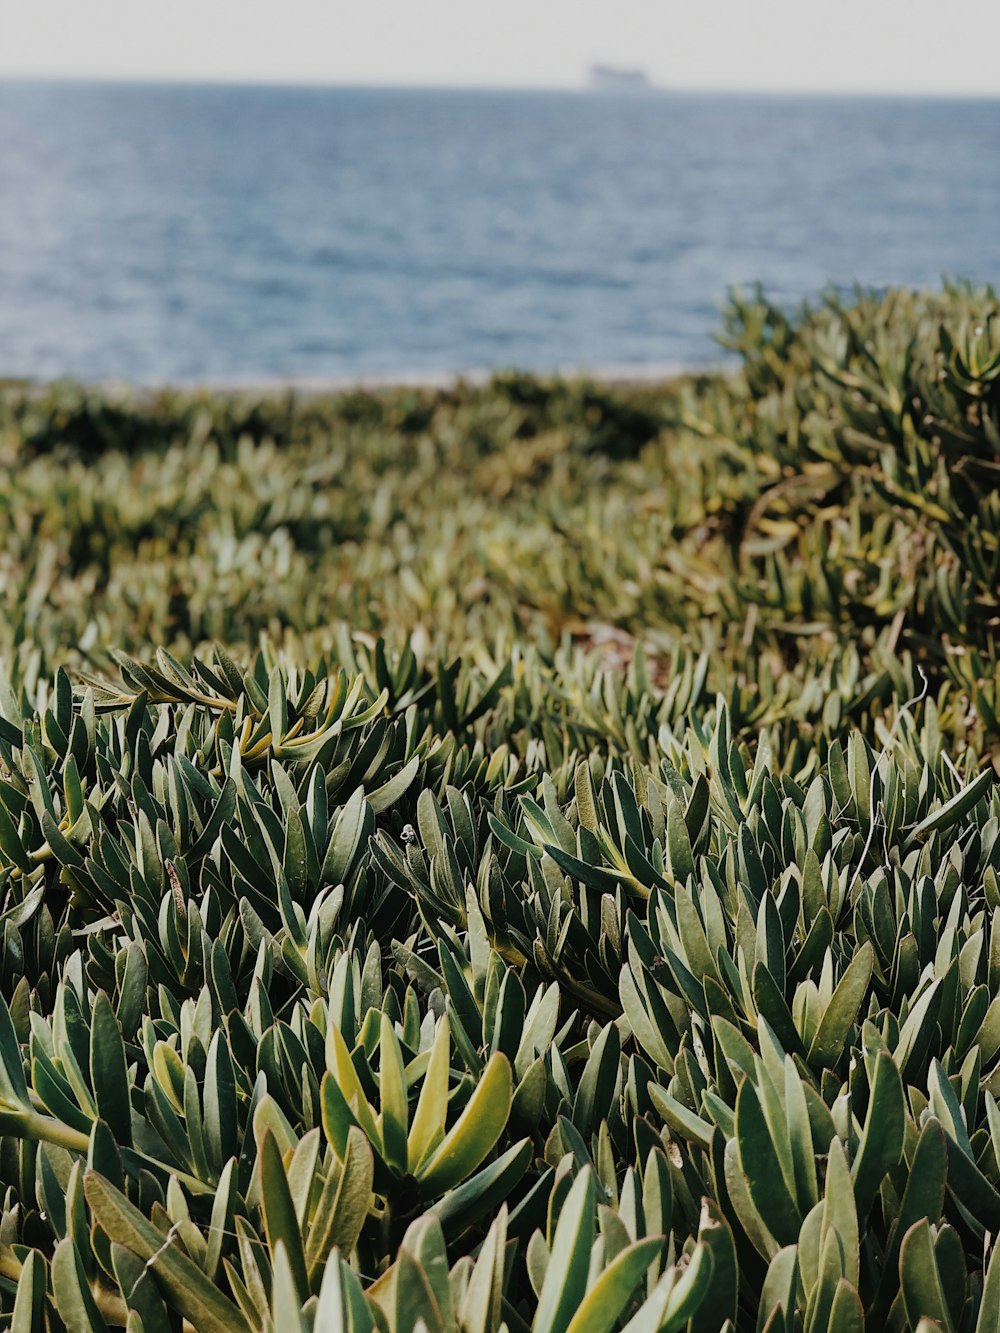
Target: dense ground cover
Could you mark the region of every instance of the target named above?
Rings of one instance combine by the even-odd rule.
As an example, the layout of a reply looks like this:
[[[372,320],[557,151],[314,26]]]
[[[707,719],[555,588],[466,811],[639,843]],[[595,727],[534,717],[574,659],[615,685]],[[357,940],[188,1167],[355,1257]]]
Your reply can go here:
[[[0,394],[1,650],[7,671],[0,689],[0,1302],[14,1329],[410,1330],[713,1330],[1000,1329],[1000,821],[1000,314],[994,294],[953,288],[937,295],[859,295],[787,318],[758,299],[732,306],[726,325],[740,368],[648,389],[502,378],[481,389],[270,398],[5,387]]]

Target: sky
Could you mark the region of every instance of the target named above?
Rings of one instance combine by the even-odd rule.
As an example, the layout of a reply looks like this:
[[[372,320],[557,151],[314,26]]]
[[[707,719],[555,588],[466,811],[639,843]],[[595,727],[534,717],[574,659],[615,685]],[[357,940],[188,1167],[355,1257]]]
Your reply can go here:
[[[643,67],[656,82],[676,88],[851,91],[941,94],[1000,95],[1000,3],[996,0],[135,0],[133,0],[0,0],[0,75],[468,86],[578,87],[594,61]]]

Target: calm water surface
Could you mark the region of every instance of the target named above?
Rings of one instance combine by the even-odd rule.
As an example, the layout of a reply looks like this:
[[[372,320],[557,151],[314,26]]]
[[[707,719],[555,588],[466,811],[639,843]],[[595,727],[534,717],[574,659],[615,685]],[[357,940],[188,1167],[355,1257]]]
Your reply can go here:
[[[773,297],[790,303],[834,284],[935,284],[943,273],[1000,282],[1000,102],[713,96],[43,84],[0,83],[0,375],[126,378],[144,382],[397,374],[508,366],[531,368],[688,363],[717,358],[713,339],[727,285],[762,281]]]

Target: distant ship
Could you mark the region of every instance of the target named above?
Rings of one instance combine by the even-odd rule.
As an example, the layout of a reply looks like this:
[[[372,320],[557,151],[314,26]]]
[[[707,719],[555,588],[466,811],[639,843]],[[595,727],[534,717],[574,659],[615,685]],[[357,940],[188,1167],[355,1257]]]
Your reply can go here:
[[[652,87],[646,72],[638,68],[626,68],[595,64],[590,67],[588,85],[591,89],[605,91],[645,91]]]

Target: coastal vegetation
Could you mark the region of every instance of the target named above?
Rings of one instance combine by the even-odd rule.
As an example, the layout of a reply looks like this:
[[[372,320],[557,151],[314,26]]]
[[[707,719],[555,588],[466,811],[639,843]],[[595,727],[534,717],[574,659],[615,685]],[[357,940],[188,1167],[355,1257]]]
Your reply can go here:
[[[993,292],[954,285],[936,293],[858,292],[789,315],[757,295],[733,299],[724,320],[730,366],[652,387],[501,375],[483,387],[296,395],[2,385],[0,415],[0,1312],[14,1333],[279,1330],[283,1333],[667,1333],[671,1331],[998,1333],[1000,1323],[1000,307]]]

